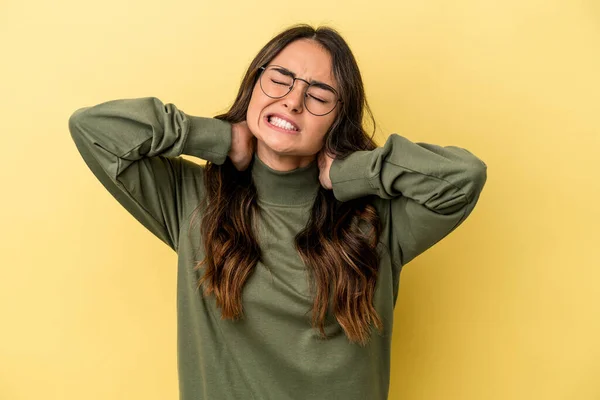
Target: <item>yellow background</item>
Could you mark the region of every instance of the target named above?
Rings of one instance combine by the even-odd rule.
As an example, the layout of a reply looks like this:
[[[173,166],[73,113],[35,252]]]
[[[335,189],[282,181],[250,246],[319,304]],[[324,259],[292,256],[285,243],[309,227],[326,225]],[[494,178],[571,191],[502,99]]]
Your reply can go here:
[[[0,278],[0,399],[177,399],[175,292],[176,254],[138,223],[97,182],[77,152],[68,132],[68,117],[77,108],[117,98],[156,96],[194,115],[213,116],[231,104],[245,68],[262,45],[283,28],[298,21],[338,27],[356,54],[379,127],[376,138],[380,146],[390,133],[399,133],[414,141],[466,147],[488,164],[488,181],[477,208],[462,227],[407,266],[402,273],[394,334],[390,400],[600,399],[600,202],[600,4],[597,0],[377,1],[180,1],[22,2],[4,0],[0,4],[0,107],[2,116]]]

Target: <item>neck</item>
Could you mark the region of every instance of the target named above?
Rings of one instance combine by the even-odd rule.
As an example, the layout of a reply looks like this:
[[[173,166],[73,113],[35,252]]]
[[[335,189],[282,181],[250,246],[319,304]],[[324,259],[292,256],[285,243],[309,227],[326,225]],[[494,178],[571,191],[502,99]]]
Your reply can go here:
[[[259,141],[257,144],[256,152],[261,161],[270,168],[274,170],[283,172],[305,167],[311,163],[316,157],[315,155],[302,156],[279,154],[274,152],[265,146]]]
[[[258,194],[258,201],[265,203],[274,205],[295,206],[306,206],[313,203],[320,187],[319,172],[316,157],[305,166],[283,171],[274,169],[267,165],[260,157],[259,153],[254,153],[254,157],[252,165],[252,178]]]

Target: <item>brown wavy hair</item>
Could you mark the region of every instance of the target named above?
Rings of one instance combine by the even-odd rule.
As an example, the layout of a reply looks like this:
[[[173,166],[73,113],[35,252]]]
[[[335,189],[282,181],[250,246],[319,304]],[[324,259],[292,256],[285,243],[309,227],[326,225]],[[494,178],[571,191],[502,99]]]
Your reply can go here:
[[[295,237],[295,247],[306,266],[314,302],[312,308],[312,326],[317,327],[322,338],[328,338],[323,327],[332,294],[334,316],[351,342],[367,345],[371,333],[371,322],[381,333],[383,324],[373,305],[373,301],[378,271],[379,258],[377,247],[381,230],[380,219],[368,196],[344,202],[338,201],[331,191],[320,186],[307,225]],[[205,271],[198,283],[199,288],[206,282],[204,296],[214,293],[218,307],[222,309],[222,318],[234,320],[243,316],[242,288],[261,258],[261,250],[256,239],[256,223],[260,211],[257,202],[257,192],[251,178],[251,165],[244,171],[238,171],[228,159],[220,166],[207,161],[204,170],[206,196],[196,211],[203,209],[201,230],[206,257],[193,268],[198,272],[204,265]],[[366,110],[375,131],[375,121],[366,99],[362,80],[357,63],[347,43],[335,29],[328,27],[315,28],[301,23],[288,28],[269,41],[259,52],[248,67],[234,102],[228,111],[214,117],[232,123],[245,121],[253,89],[258,79],[260,67],[266,65],[286,46],[295,40],[308,39],[315,41],[331,54],[334,77],[339,84],[342,108],[324,137],[326,151],[341,160],[356,151],[376,149],[376,144],[363,128],[363,117]],[[367,231],[359,229],[359,222],[366,223],[371,228]]]

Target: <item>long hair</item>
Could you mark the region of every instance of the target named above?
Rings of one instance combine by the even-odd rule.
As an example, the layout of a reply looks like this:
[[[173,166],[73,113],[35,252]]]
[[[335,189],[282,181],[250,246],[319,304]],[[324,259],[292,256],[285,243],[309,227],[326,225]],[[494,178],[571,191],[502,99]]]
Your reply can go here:
[[[331,191],[320,187],[314,202],[307,226],[295,236],[295,248],[307,268],[313,301],[311,326],[317,328],[322,338],[328,338],[323,327],[332,295],[334,317],[351,342],[367,345],[371,332],[371,322],[381,333],[383,325],[373,303],[379,260],[377,249],[381,228],[379,216],[370,202],[370,196],[343,202],[338,201]],[[197,272],[204,266],[204,275],[199,279],[198,288],[205,284],[204,295],[214,294],[223,319],[237,319],[243,316],[242,289],[261,257],[261,251],[256,238],[256,225],[259,212],[256,189],[251,178],[251,164],[245,171],[238,171],[228,158],[221,166],[207,161],[204,172],[206,195],[197,210],[203,209],[201,231],[206,257],[195,265]],[[363,128],[363,118],[365,109],[375,129],[375,121],[366,99],[362,80],[357,63],[348,45],[335,29],[327,27],[314,28],[305,24],[289,27],[269,41],[259,52],[248,67],[234,102],[228,112],[214,117],[232,123],[245,121],[253,89],[259,77],[259,67],[267,64],[286,46],[295,40],[308,39],[315,41],[331,54],[333,73],[340,89],[341,109],[324,138],[326,152],[342,160],[355,151],[376,149],[376,144]],[[371,228],[367,232],[359,228],[360,221],[366,223]]]

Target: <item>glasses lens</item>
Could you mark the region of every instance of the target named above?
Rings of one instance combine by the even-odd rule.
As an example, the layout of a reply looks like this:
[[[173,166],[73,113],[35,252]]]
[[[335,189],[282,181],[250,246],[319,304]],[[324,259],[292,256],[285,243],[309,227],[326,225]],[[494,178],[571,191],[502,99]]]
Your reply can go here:
[[[338,98],[335,92],[326,87],[311,84],[306,91],[305,100],[305,105],[308,111],[316,115],[324,115],[329,113],[335,108]],[[292,77],[286,74],[277,67],[268,67],[262,73],[260,79],[260,84],[263,91],[267,96],[274,98],[278,98],[286,96],[290,91],[294,81]]]
[[[308,89],[306,94],[305,101],[306,108],[312,113],[318,115],[323,115],[328,113],[333,110],[337,102],[337,97],[335,93],[329,89],[321,87],[311,85]]]
[[[289,76],[284,74],[279,70],[272,67],[268,67],[263,73],[260,80],[261,86],[265,94],[271,97],[275,97],[276,98],[285,96],[289,92],[293,82],[293,78]]]

